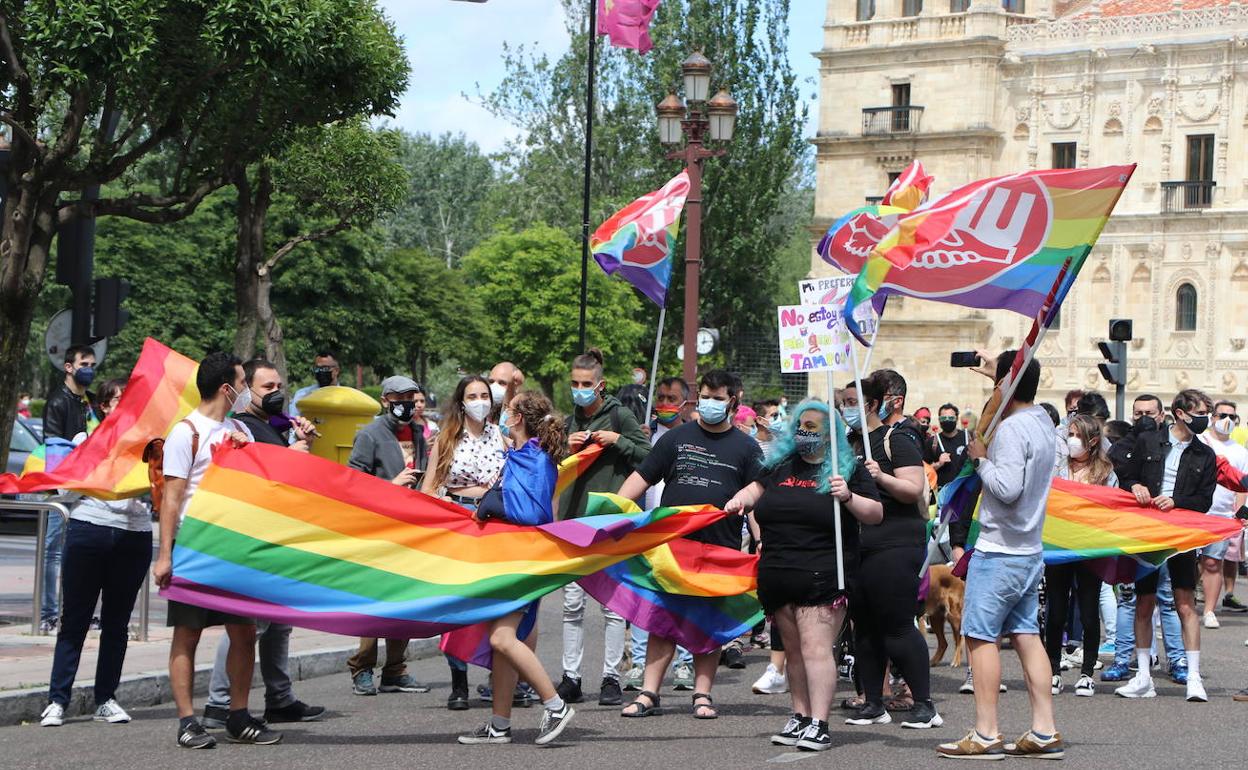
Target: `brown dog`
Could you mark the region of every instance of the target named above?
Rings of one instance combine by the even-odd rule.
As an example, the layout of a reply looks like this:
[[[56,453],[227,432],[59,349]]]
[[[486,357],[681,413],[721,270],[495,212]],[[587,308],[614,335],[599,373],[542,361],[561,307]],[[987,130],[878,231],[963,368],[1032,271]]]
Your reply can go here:
[[[925,602],[924,611],[932,633],[936,638],[937,646],[929,664],[933,666],[939,665],[949,647],[944,632],[944,625],[947,620],[951,628],[954,644],[954,651],[951,666],[958,667],[961,663],[964,651],[964,640],[960,631],[964,603],[965,584],[963,580],[951,574],[952,566],[938,564],[930,567],[929,576],[929,587]]]

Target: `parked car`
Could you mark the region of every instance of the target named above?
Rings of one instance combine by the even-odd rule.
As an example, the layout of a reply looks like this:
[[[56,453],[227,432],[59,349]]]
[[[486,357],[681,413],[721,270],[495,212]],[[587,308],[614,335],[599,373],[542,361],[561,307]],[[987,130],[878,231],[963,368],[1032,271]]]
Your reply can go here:
[[[10,449],[6,469],[9,473],[20,474],[28,458],[42,443],[41,434],[26,418],[17,417],[10,440]],[[15,498],[7,495],[0,495],[0,520],[34,522],[37,516],[34,512],[22,510],[6,509],[5,501]]]

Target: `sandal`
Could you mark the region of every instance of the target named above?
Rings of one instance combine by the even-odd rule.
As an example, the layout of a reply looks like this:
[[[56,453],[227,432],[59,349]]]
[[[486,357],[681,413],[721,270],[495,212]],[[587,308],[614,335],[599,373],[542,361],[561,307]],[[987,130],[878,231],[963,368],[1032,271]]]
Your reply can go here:
[[[636,711],[621,710],[620,715],[626,718],[641,718],[645,717],[658,716],[662,714],[660,696],[653,692],[649,691],[641,691],[638,695],[625,709],[636,707]],[[650,705],[641,701],[642,696],[650,700]]]
[[[843,699],[839,707],[844,710],[856,711],[862,708],[865,704],[865,698],[859,694],[854,697]]]
[[[913,709],[915,702],[909,686],[903,680],[895,679],[890,684],[890,689],[894,692],[893,696],[888,699],[885,704],[886,709],[890,711],[908,711]]]
[[[701,693],[695,693],[692,697],[694,718],[709,720],[718,718],[718,712],[713,704],[713,700],[709,694]],[[704,699],[706,703],[698,703],[698,699]],[[704,710],[709,711],[709,714],[704,712],[699,710]]]

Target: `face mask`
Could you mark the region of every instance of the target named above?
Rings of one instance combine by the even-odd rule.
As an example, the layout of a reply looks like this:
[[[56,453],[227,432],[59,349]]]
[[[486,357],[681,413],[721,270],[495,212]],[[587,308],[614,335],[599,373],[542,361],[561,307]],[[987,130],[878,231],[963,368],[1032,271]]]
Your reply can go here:
[[[698,410],[703,422],[709,425],[717,425],[721,423],[726,419],[728,410],[728,403],[712,399],[700,398],[698,402]]]
[[[252,402],[252,395],[249,387],[245,386],[241,392],[234,391],[236,394],[231,407],[230,411],[235,414],[243,414]],[[230,385],[231,391],[235,390]]]
[[[1234,423],[1232,419],[1228,417],[1226,417],[1219,420],[1215,423],[1215,430],[1221,435],[1226,436],[1230,434],[1234,428]]]
[[[495,403],[500,403],[504,401],[506,396],[506,387],[498,383],[492,382],[489,385],[491,396]]]
[[[504,408],[500,413],[499,424],[501,434],[505,437],[510,436],[511,430],[508,424],[509,414],[508,410]]]
[[[634,371],[632,377],[634,384],[642,384],[645,378],[645,373],[641,371]]]
[[[676,420],[680,411],[678,407],[674,406],[663,405],[656,408],[656,418],[659,423],[666,425],[670,424]]]
[[[415,410],[415,406],[414,402],[402,401],[404,402],[394,402],[389,405],[389,413],[399,422],[405,424],[411,420]]]
[[[1087,455],[1087,450],[1084,446],[1082,441],[1079,437],[1073,436],[1068,436],[1067,443],[1070,457],[1077,460],[1082,458]]]
[[[467,401],[463,402],[463,407],[466,414],[475,421],[484,421],[489,414],[491,409],[491,405],[489,401],[482,399],[471,401]]]
[[[822,449],[824,442],[823,436],[817,432],[808,431],[799,429],[795,432],[794,439],[796,451],[800,454],[805,455],[813,455],[818,453]]]
[[[769,422],[769,427],[773,432],[783,430],[785,426],[784,420],[778,416],[773,418]]]
[[[90,385],[93,381],[95,376],[95,371],[93,367],[85,366],[74,371],[73,376],[74,381],[78,384],[85,387]]]
[[[594,388],[571,388],[571,393],[572,399],[575,405],[581,407],[587,407],[595,403],[598,397],[598,391]]]
[[[951,432],[956,429],[957,423],[957,418],[944,418],[939,421],[942,430]]]
[[[751,426],[750,430],[748,435],[752,438],[756,438],[757,436],[758,430],[757,426]]]
[[[891,405],[888,400],[884,400],[877,411],[877,415],[881,421],[887,420],[891,413]]]
[[[1149,432],[1157,430],[1158,426],[1156,420],[1152,417],[1148,415],[1144,415],[1134,422],[1134,427],[1137,433],[1144,432]]]
[[[316,383],[320,387],[327,387],[332,385],[333,377],[333,371],[332,367],[317,366],[313,368],[313,372]]]
[[[1195,434],[1203,433],[1207,429],[1209,422],[1209,415],[1189,415],[1190,419],[1186,426]]]
[[[261,407],[262,411],[271,416],[282,414],[284,406],[285,399],[283,395],[280,391],[274,391],[267,394],[262,398]]]
[[[848,427],[854,430],[861,430],[861,413],[857,407],[845,407],[842,412],[842,418]]]

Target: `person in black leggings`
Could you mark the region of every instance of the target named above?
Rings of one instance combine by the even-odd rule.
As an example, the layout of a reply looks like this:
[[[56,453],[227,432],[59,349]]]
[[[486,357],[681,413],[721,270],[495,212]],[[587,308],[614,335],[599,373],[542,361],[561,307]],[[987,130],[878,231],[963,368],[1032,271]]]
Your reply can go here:
[[[866,430],[873,457],[864,463],[878,485],[883,511],[883,522],[873,526],[863,525],[860,540],[860,565],[856,596],[851,602],[855,633],[856,666],[863,688],[864,705],[845,722],[852,725],[886,724],[893,720],[883,703],[883,685],[889,660],[898,669],[913,694],[915,704],[901,726],[921,729],[941,726],[943,722],[930,697],[930,673],[927,644],[915,624],[920,580],[919,573],[924,557],[926,507],[921,433],[903,417],[906,381],[894,370],[878,370],[862,382],[860,398],[866,412]],[[858,410],[846,410],[848,424],[863,423]]]

